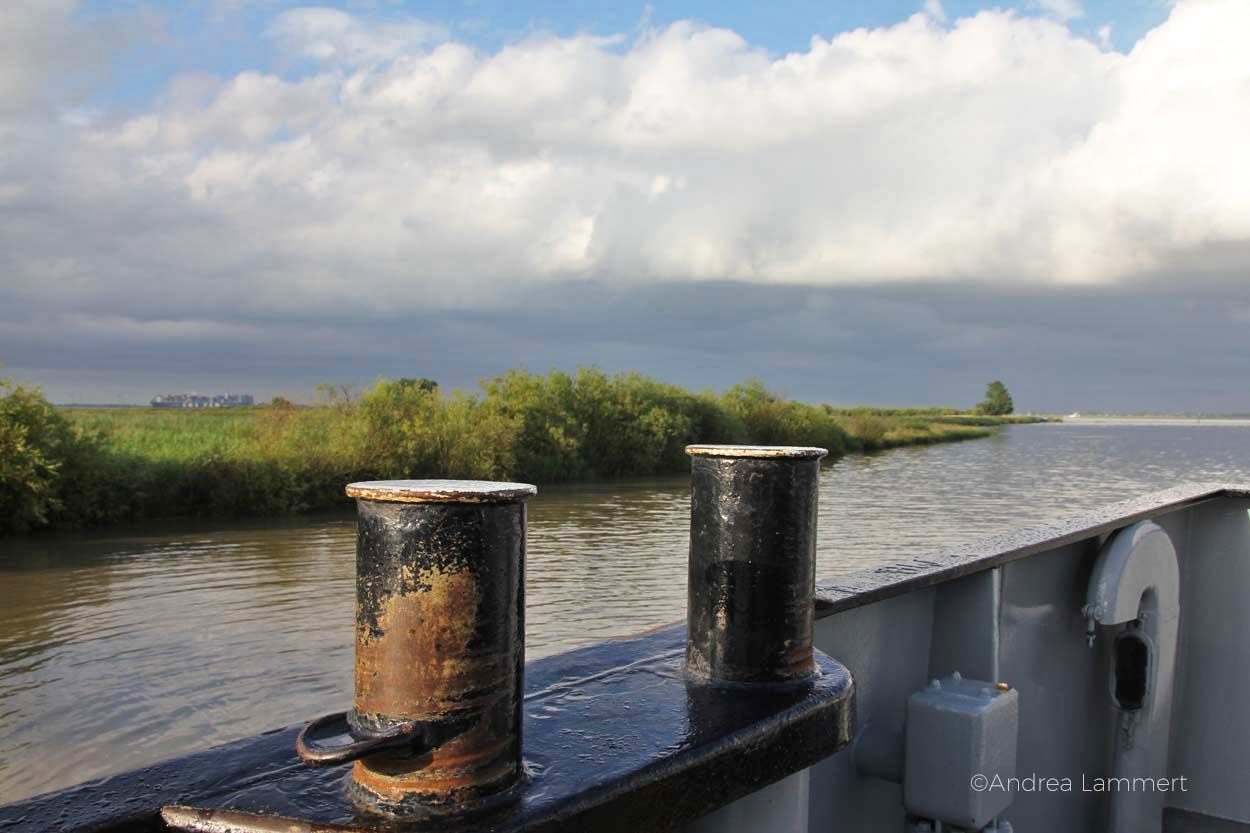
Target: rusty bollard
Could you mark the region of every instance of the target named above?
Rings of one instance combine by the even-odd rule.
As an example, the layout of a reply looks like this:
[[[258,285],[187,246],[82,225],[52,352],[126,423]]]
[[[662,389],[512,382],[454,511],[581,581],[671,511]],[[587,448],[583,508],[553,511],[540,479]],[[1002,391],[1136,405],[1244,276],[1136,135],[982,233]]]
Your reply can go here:
[[[718,683],[795,683],[810,679],[814,672],[813,643],[813,611],[815,580],[815,549],[820,461],[828,452],[823,448],[750,446],[692,445],[685,449],[692,458],[692,489],[688,597],[686,669],[692,677]]]
[[[465,481],[377,481],[350,484],[346,492],[358,502],[355,698],[353,711],[322,718],[306,727],[297,744],[302,759],[318,765],[356,760],[349,791],[355,804],[391,817],[412,818],[464,815],[499,804],[521,777],[521,742],[524,657],[524,566],[526,531],[525,501],[537,491],[526,484]],[[334,734],[350,734],[351,743],[335,746],[324,741]]]

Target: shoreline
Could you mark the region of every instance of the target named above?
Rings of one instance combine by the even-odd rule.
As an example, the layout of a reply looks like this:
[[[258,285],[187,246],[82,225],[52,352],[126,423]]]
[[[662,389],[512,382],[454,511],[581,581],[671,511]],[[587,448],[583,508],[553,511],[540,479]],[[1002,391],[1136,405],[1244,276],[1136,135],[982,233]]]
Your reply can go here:
[[[1250,427],[1250,418],[1220,417],[1211,418],[1195,417],[1143,416],[1145,417],[1107,415],[1100,416],[1065,417],[1057,421],[1069,425],[1108,425],[1131,426],[1199,426],[1222,427]]]
[[[211,505],[201,512],[148,513],[141,516],[124,516],[87,524],[54,523],[18,532],[18,536],[38,536],[91,531],[137,530],[150,523],[158,526],[188,522],[211,524],[215,521],[247,524],[271,522],[277,520],[297,523],[301,518],[330,517],[341,513],[348,518],[353,500],[343,495],[340,499],[296,508],[273,511],[221,511],[220,507]],[[824,466],[849,456],[878,454],[901,449],[964,442],[992,437],[1003,427],[1057,421],[1032,418],[1005,420],[987,425],[971,424],[963,425],[944,419],[931,422],[936,429],[931,434],[881,440],[871,446],[832,452],[821,461]],[[614,477],[593,476],[535,483],[541,489],[562,492],[588,486],[601,487],[647,481],[656,478],[678,478],[689,472],[685,470],[666,470],[643,475],[625,475]],[[344,484],[359,479],[370,479],[370,474],[345,475]],[[17,537],[11,533],[0,533],[0,541]],[[943,431],[941,426],[950,426],[959,430]],[[152,409],[140,408],[132,410],[147,411]]]
[[[210,409],[62,409],[49,404],[35,391],[16,388],[10,398],[44,442],[28,448],[25,467],[8,487],[22,497],[0,512],[0,534],[29,530],[86,528],[161,519],[278,517],[350,506],[343,487],[354,480],[453,479],[523,482],[543,485],[614,480],[689,472],[686,446],[697,443],[814,446],[828,449],[831,459],[854,453],[985,438],[1003,425],[1045,421],[1037,417],[991,416],[946,408],[840,408],[785,400],[752,379],[722,392],[695,392],[634,373],[609,374],[585,367],[573,375],[555,371],[541,376],[517,370],[483,381],[480,392],[442,391],[433,381],[420,379],[382,380],[363,392],[323,386],[320,406],[300,408],[281,398],[264,406]]]

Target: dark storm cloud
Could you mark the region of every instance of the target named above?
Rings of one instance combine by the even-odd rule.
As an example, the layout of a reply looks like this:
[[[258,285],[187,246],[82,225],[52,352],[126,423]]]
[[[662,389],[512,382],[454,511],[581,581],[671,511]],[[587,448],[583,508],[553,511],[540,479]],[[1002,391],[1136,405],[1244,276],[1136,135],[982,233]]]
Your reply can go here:
[[[309,398],[317,382],[364,384],[379,376],[432,376],[451,386],[472,386],[476,380],[520,365],[536,371],[594,364],[608,370],[637,370],[691,387],[720,389],[754,375],[793,398],[847,404],[970,405],[990,378],[1006,379],[1021,409],[1064,411],[1072,409],[1249,411],[1250,295],[1235,286],[1193,278],[1124,288],[993,292],[982,286],[932,287],[927,285],[840,288],[768,287],[739,283],[677,284],[617,289],[584,281],[506,297],[493,309],[437,309],[360,319],[144,322],[37,315],[24,320],[0,314],[0,356],[23,377],[46,380],[53,398],[92,398],[88,392],[125,389],[133,402],[154,394],[158,384],[205,388],[208,384]]]

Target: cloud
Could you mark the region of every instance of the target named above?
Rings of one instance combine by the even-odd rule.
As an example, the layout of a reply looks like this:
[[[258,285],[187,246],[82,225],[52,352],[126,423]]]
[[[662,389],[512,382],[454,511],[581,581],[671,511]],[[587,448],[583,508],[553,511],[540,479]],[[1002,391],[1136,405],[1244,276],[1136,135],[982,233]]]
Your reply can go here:
[[[30,119],[53,112],[59,104],[99,82],[111,56],[131,37],[137,34],[145,20],[143,15],[101,15],[93,27],[76,18],[76,3],[72,0],[40,0],[40,2],[5,4],[0,29],[0,129],[16,127],[11,120],[20,117]]]
[[[366,66],[380,63],[415,52],[433,42],[443,40],[447,34],[443,27],[412,19],[393,21],[370,22],[338,9],[327,7],[303,7],[281,12],[269,28],[269,35],[287,52],[322,63],[344,66]]]
[[[473,387],[475,380],[522,364],[535,371],[597,363],[607,370],[640,370],[695,389],[722,389],[753,375],[789,397],[845,404],[966,405],[979,400],[988,379],[1004,378],[1022,410],[1169,410],[1246,411],[1250,405],[1244,385],[1229,384],[1243,375],[1250,349],[1244,335],[1249,304],[1243,288],[1213,286],[1194,275],[1177,275],[1167,282],[1145,282],[1128,294],[1119,287],[1043,288],[998,293],[976,285],[897,284],[865,287],[768,286],[733,282],[666,283],[620,287],[592,281],[560,282],[542,293],[502,290],[506,304],[494,309],[411,309],[311,320],[254,316],[225,325],[207,317],[180,321],[75,313],[51,313],[28,320],[9,320],[13,310],[0,303],[0,355],[6,356],[5,373],[44,384],[54,401],[145,401],[163,390],[241,390],[265,397],[280,394],[308,402],[318,382],[366,383],[379,376],[432,376],[448,387]]]
[[[923,6],[924,13],[938,22],[945,22],[947,19],[941,0],[925,0]]]
[[[41,89],[48,84],[55,57],[63,41],[59,27],[65,20],[72,5],[64,0],[60,4],[50,0],[42,4],[25,4],[6,10],[5,25],[0,28],[0,113],[8,114],[31,105]]]
[[[1086,13],[1080,0],[1037,0],[1038,6],[1045,12],[1063,21],[1084,17]]]
[[[1239,139],[1250,132],[1249,66],[1241,33],[1250,30],[1250,6],[1240,0],[1188,0],[1127,54],[1108,51],[1054,21],[992,10],[942,25],[923,12],[895,26],[813,39],[808,51],[773,56],[730,31],[681,21],[630,40],[538,35],[485,54],[420,21],[392,18],[380,23],[332,9],[300,9],[279,14],[270,31],[276,48],[312,66],[286,76],[250,70],[230,78],[180,77],[147,112],[73,111],[49,122],[10,112],[0,179],[0,303],[30,319],[68,311],[161,345],[180,330],[135,328],[144,321],[320,327],[447,309],[491,311],[578,280],[615,288],[711,281],[827,287],[877,285],[979,285],[997,293],[1057,286],[1132,286],[1165,274],[1245,274],[1250,233],[1250,174]],[[4,87],[34,102],[57,62],[6,63]],[[55,42],[59,28],[23,29]]]

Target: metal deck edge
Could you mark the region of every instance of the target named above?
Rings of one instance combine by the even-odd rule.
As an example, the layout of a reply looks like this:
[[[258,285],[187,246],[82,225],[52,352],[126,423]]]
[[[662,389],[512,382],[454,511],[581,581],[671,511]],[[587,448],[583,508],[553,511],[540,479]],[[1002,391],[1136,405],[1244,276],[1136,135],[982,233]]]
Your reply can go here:
[[[1188,483],[1067,516],[1051,523],[1006,532],[906,561],[878,566],[818,581],[816,591],[816,617],[820,618],[987,569],[1114,531],[1135,522],[1217,499],[1250,497],[1250,485],[1218,483]]]

